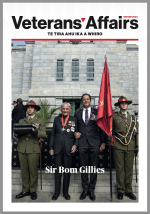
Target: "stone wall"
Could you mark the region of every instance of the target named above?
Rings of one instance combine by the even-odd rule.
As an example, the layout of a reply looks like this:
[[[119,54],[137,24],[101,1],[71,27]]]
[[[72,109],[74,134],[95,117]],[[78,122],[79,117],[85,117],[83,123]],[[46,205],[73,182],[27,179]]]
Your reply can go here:
[[[13,99],[17,99],[20,93],[21,95],[22,93],[22,85],[23,75],[24,59],[26,51],[26,46],[19,46],[15,47],[12,47],[12,58],[11,62],[12,70],[12,95]]]
[[[125,41],[94,41],[94,43],[84,42],[75,45],[64,42],[59,43],[56,41],[34,41],[32,42],[26,42],[26,46],[20,46],[20,51],[18,46],[12,48],[12,100],[21,97],[26,102],[30,99],[38,100],[40,98],[47,98],[49,101],[51,106],[60,106],[64,99],[79,99],[83,93],[88,93],[92,96],[94,105],[98,105],[98,99],[102,74],[104,66],[104,56],[107,55],[107,61],[109,70],[112,98],[113,103],[117,102],[119,96],[124,95],[129,99],[133,100],[133,105],[129,105],[129,110],[132,114],[134,110],[138,109],[138,46],[134,45],[127,45]],[[56,81],[57,63],[57,59],[64,59],[64,77],[63,81]],[[72,81],[72,59],[76,58],[79,59],[79,81]],[[87,59],[91,58],[94,59],[94,81],[87,81]]]

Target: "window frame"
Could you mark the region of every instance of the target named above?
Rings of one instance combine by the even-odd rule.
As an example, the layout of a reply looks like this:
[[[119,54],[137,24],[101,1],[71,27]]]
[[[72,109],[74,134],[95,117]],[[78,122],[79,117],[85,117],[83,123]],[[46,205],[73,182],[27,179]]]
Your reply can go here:
[[[71,66],[72,69],[72,81],[79,81],[79,59],[75,58],[73,59],[72,60],[72,68]],[[78,62],[78,65],[73,65],[74,62]],[[77,68],[77,71],[73,71],[73,67],[74,68]],[[76,75],[76,74],[78,74],[77,78]],[[73,75],[74,73],[75,75],[74,77]],[[76,70],[76,69],[75,69],[75,70]]]
[[[86,71],[87,75],[87,81],[94,81],[94,59],[93,58],[89,58],[88,60],[87,58],[87,73]],[[93,65],[88,65],[88,62],[93,62]],[[93,68],[92,71],[88,71],[88,68]],[[92,76],[89,75],[88,77],[88,74],[92,74]]]
[[[56,77],[56,81],[63,81],[64,79],[64,59],[57,59],[57,66]],[[62,65],[58,65],[58,63],[59,63],[62,62]],[[61,67],[61,71],[57,71],[60,69]],[[60,75],[59,77],[59,74],[62,74],[62,76]]]

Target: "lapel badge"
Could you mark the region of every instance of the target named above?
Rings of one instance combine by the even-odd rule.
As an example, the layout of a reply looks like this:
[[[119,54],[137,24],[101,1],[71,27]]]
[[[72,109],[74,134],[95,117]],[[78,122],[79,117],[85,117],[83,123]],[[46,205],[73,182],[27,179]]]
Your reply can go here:
[[[70,132],[70,129],[67,129],[67,132]]]

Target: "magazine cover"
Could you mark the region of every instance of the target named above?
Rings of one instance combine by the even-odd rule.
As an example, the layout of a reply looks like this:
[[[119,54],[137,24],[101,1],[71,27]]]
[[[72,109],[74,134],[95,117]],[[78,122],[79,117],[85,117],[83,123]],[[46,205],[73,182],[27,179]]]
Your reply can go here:
[[[147,3],[3,3],[3,74],[4,80],[3,88],[4,105],[4,114],[7,118],[2,125],[8,129],[3,129],[4,140],[3,145],[3,190],[7,189],[3,194],[3,211],[118,211],[147,211],[147,154],[143,151],[147,150],[147,117],[143,116],[147,113],[147,9]],[[143,191],[145,196],[143,201]]]

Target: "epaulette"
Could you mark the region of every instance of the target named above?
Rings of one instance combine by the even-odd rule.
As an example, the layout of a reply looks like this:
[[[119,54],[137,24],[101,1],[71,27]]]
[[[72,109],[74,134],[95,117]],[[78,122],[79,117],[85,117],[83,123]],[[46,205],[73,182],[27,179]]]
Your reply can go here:
[[[115,114],[116,114],[120,111],[116,111],[114,112],[112,113]]]

